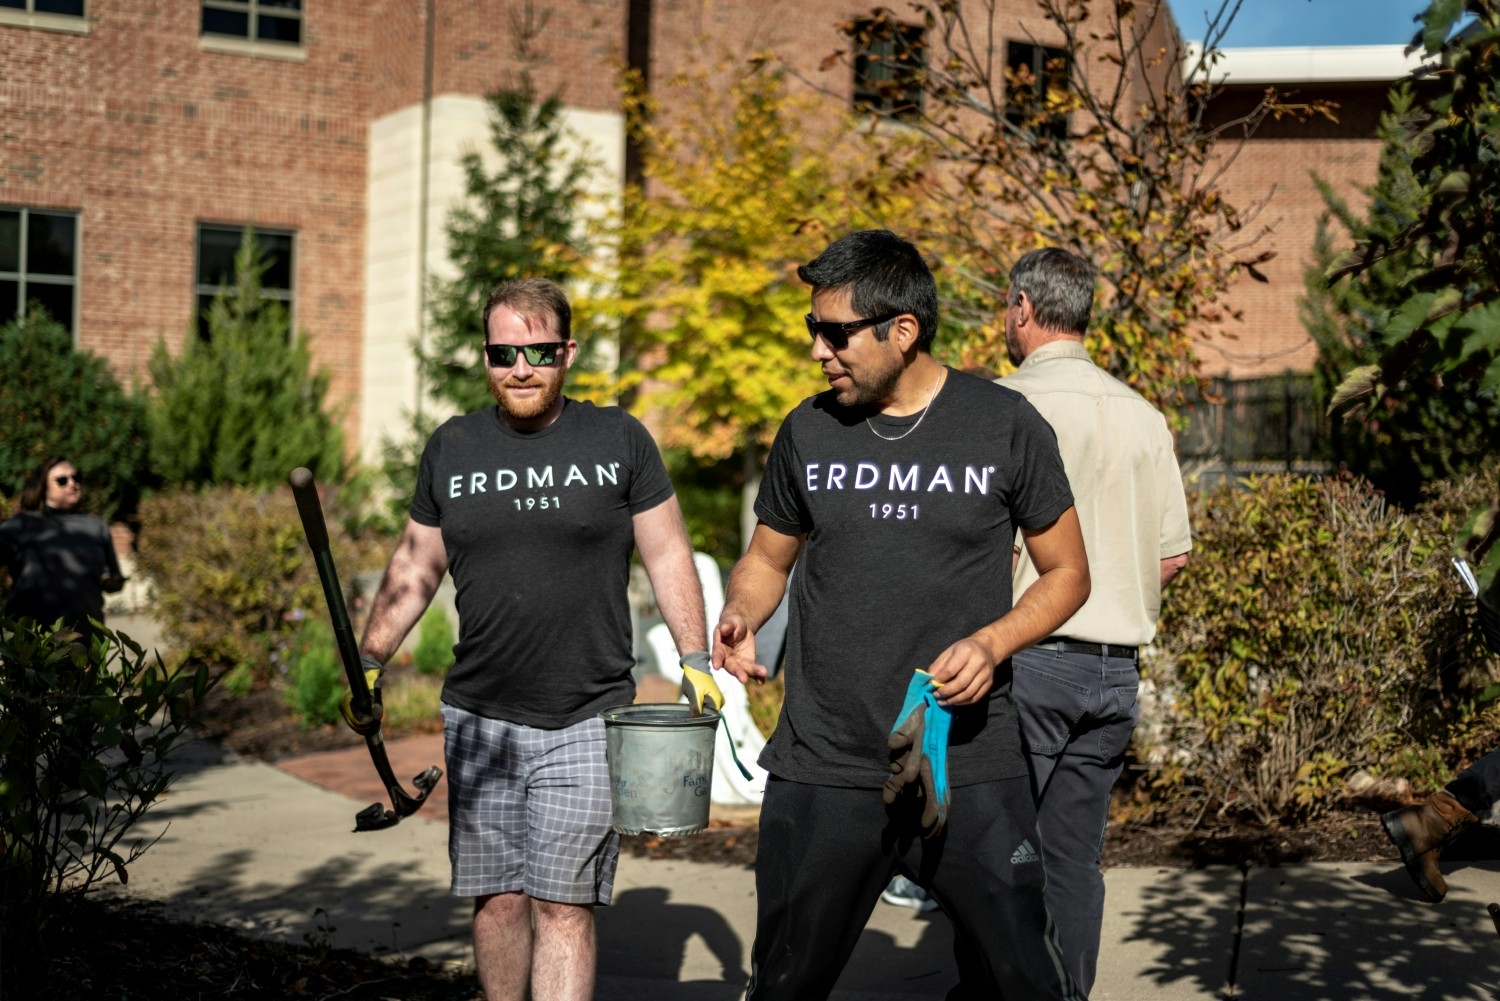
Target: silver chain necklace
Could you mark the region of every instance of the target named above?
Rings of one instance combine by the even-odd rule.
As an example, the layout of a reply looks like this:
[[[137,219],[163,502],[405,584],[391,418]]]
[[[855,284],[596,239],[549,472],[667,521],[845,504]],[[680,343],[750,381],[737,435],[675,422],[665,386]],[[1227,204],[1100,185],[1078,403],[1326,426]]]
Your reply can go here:
[[[887,441],[897,441],[906,437],[915,431],[925,417],[933,402],[939,387],[945,379],[946,371],[939,372],[939,377],[935,380],[927,402],[915,422],[908,428],[900,434],[892,437],[881,434],[875,427],[867,415],[866,419],[867,426],[875,436]]]

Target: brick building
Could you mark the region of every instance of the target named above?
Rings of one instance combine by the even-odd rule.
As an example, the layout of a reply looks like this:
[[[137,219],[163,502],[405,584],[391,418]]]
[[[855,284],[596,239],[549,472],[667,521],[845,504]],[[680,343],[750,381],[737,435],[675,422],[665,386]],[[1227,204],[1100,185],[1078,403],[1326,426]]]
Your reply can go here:
[[[1311,369],[1317,351],[1299,320],[1296,300],[1304,294],[1304,277],[1324,203],[1312,176],[1318,175],[1353,206],[1362,205],[1364,188],[1375,182],[1381,145],[1374,139],[1390,86],[1420,64],[1420,53],[1407,56],[1402,45],[1323,48],[1251,48],[1226,50],[1213,71],[1223,90],[1215,102],[1216,114],[1225,120],[1247,111],[1268,87],[1276,87],[1289,102],[1331,101],[1336,107],[1337,122],[1318,116],[1302,124],[1290,118],[1265,120],[1228,168],[1222,182],[1228,199],[1242,207],[1271,196],[1253,226],[1269,228],[1256,247],[1276,251],[1277,256],[1260,267],[1269,282],[1241,281],[1233,291],[1229,304],[1243,313],[1243,323],[1229,323],[1204,337],[1199,355],[1206,373],[1247,378]]]
[[[613,78],[621,62],[640,67],[657,84],[710,39],[742,53],[772,50],[803,72],[831,103],[849,102],[856,84],[847,67],[819,68],[824,56],[846,45],[835,27],[851,8],[825,0],[561,0],[532,7],[515,0],[0,0],[0,323],[36,297],[71,327],[78,345],[106,357],[126,377],[139,374],[159,337],[175,350],[192,331],[198,308],[225,276],[242,228],[250,224],[275,261],[266,288],[290,304],[296,325],[310,332],[314,360],[331,370],[333,402],[344,405],[349,436],[367,455],[419,399],[409,344],[422,335],[423,275],[444,268],[444,216],[462,190],[459,155],[488,144],[484,95],[516,72],[515,36],[526,17],[547,17],[534,74],[543,93],[561,87],[572,127],[603,164],[599,189],[617,192],[631,166]],[[1373,179],[1377,148],[1371,137],[1387,83],[1404,71],[1384,55],[1340,61],[1336,50],[1305,51],[1300,61],[1245,53],[1224,61],[1233,101],[1272,82],[1339,100],[1345,110],[1339,126],[1266,126],[1231,169],[1231,190],[1251,199],[1274,183],[1279,189],[1262,220],[1277,222],[1268,244],[1281,254],[1266,269],[1273,283],[1235,292],[1248,322],[1205,339],[1205,370],[1251,376],[1311,362],[1294,306],[1319,204],[1306,171],[1315,166],[1334,184],[1350,190]],[[997,0],[994,30],[1016,44],[1046,44],[1051,26],[1039,18],[1032,0]]]

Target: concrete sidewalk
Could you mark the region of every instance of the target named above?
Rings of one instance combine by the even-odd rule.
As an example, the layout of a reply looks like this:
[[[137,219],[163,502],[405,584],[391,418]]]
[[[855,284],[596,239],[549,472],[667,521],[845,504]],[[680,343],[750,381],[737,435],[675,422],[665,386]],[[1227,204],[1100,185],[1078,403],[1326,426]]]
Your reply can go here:
[[[1419,901],[1405,872],[1393,864],[1307,864],[1274,868],[1112,869],[1105,875],[1110,896],[1095,1001],[1236,998],[1306,1001],[1410,998],[1500,1001],[1500,942],[1484,904],[1500,898],[1500,862],[1449,866],[1451,890],[1442,906]],[[363,748],[269,765],[236,757],[209,743],[185,747],[176,784],[132,834],[161,839],[129,869],[128,894],[163,901],[177,914],[292,942],[310,939],[392,956],[423,956],[445,964],[469,962],[468,901],[449,897],[445,822],[437,799],[392,830],[352,834],[354,812],[375,799],[379,787],[357,788],[369,766]],[[626,857],[620,859],[614,905],[600,910],[598,1000],[728,1001],[741,997],[754,929],[753,875],[743,868]],[[954,980],[947,918],[879,904],[833,997],[844,1001],[941,998]],[[418,738],[389,745],[402,779],[441,759],[440,738]],[[316,780],[354,790],[355,799],[321,787]]]

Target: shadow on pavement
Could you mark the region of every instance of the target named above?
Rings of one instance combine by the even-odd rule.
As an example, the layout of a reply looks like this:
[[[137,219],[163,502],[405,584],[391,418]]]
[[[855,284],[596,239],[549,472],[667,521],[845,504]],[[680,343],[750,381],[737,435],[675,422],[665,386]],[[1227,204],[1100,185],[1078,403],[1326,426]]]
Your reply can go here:
[[[627,890],[617,895],[610,907],[598,910],[599,969],[612,975],[676,981],[692,939],[697,938],[723,972],[720,980],[742,986],[748,978],[748,946],[718,911],[702,905],[672,902],[669,888],[648,887]]]
[[[1435,1001],[1500,1001],[1500,942],[1481,896],[1500,888],[1500,862],[1452,867],[1449,899],[1439,906],[1420,900],[1405,871],[1386,863],[1329,863],[1250,868],[1244,876],[1242,915],[1232,892],[1204,893],[1208,870],[1160,870],[1151,884],[1141,887],[1124,947],[1143,950],[1149,960],[1137,964],[1137,979],[1171,997],[1238,997],[1286,1001],[1389,1001],[1418,997]]]

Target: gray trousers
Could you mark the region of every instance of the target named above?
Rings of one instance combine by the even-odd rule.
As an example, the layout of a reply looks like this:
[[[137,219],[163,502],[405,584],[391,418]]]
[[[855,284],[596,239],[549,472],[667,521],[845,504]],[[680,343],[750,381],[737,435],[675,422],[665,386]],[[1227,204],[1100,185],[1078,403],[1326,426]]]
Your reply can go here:
[[[1085,993],[1092,989],[1096,973],[1104,899],[1104,884],[1100,864],[1111,789],[1122,770],[1123,758],[1138,717],[1139,675],[1135,659],[1033,648],[1014,655],[1014,693],[1031,770],[1046,879],[1045,899],[1059,935],[1068,969]]]

